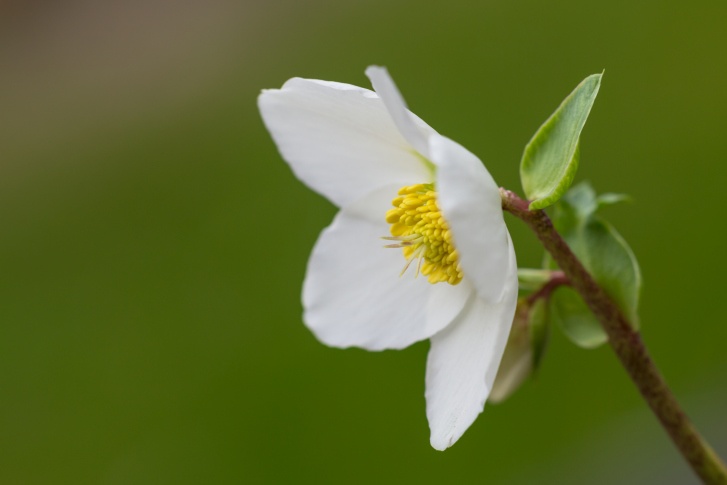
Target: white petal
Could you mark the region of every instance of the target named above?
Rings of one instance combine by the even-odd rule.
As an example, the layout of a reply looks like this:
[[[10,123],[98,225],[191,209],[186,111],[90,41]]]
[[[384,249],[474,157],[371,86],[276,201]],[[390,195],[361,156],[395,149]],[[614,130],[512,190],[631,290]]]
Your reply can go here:
[[[400,276],[405,260],[400,249],[384,248],[383,236],[388,235],[389,226],[384,219],[385,212],[391,207],[391,199],[396,195],[398,187],[394,186],[379,190],[341,210],[331,225],[323,231],[315,246],[309,262],[303,290],[304,322],[324,344],[336,347],[356,346],[372,350],[404,348],[419,340],[426,339],[452,322],[460,312],[473,290],[466,281],[455,287],[445,283],[432,285],[422,275],[415,279],[415,268],[409,268],[406,274]]]
[[[431,170],[401,134],[392,120],[381,99],[373,91],[346,84],[295,78],[286,82],[281,90],[266,90],[258,97],[258,104],[264,121],[283,157],[287,161],[298,178],[311,188],[341,207],[386,184],[408,185],[432,180]]]
[[[459,144],[445,137],[438,135],[430,138],[431,160],[437,166],[436,179],[439,205],[451,229],[455,245],[460,255],[460,263],[466,278],[471,280],[480,298],[488,302],[497,302],[502,298],[505,280],[507,276],[509,239],[507,228],[504,221],[499,190],[492,177],[478,158]]]
[[[514,253],[511,248],[505,296],[499,303],[490,304],[474,296],[454,323],[441,332],[432,337],[427,363],[426,386],[427,414],[431,432],[431,444],[435,449],[443,450],[455,443],[483,409],[496,375],[512,323],[517,299],[517,273]]]
[[[428,138],[436,132],[409,111],[401,94],[385,67],[369,66],[365,72],[371,81],[375,91],[382,99],[394,122],[405,139],[420,153],[429,160],[429,149]]]

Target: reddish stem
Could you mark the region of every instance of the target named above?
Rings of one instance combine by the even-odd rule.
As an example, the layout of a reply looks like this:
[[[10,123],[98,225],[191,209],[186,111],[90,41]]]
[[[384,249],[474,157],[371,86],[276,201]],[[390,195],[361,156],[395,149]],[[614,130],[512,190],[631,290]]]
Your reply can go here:
[[[727,468],[693,425],[670,390],[648,353],[639,333],[635,330],[621,310],[594,279],[555,229],[547,214],[541,210],[528,210],[529,203],[512,192],[501,188],[503,208],[528,224],[546,249],[550,253],[569,281],[571,286],[581,295],[608,335],[610,345],[643,396],[680,452],[704,483],[712,485],[727,485]]]

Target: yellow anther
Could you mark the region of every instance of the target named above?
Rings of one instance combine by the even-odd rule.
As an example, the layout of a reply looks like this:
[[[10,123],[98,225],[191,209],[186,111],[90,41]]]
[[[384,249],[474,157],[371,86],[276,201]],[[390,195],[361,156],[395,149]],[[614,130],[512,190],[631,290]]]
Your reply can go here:
[[[400,217],[401,217],[401,213],[399,209],[392,209],[388,211],[386,215],[386,219],[387,223],[392,224],[399,221]]]
[[[401,248],[406,261],[402,274],[403,275],[415,259],[417,260],[416,271],[427,277],[430,283],[446,282],[455,285],[462,281],[463,274],[459,264],[459,256],[453,244],[449,227],[442,215],[437,202],[437,193],[432,184],[418,184],[400,188],[397,195],[392,202],[393,208],[386,212],[386,222],[391,224],[390,232],[393,237],[385,237],[398,243],[387,245],[388,248]]]

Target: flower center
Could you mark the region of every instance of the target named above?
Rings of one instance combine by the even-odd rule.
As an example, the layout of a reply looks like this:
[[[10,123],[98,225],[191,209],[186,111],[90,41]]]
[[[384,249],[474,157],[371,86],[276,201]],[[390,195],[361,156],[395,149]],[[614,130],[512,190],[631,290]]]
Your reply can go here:
[[[392,237],[384,237],[388,240],[397,241],[397,243],[385,246],[389,248],[402,248],[406,263],[401,275],[405,273],[413,261],[417,260],[416,275],[420,273],[427,276],[430,283],[447,282],[452,285],[458,284],[463,279],[463,273],[460,267],[458,254],[453,244],[450,229],[441,212],[437,203],[437,194],[433,184],[418,184],[401,188],[398,192],[398,196],[392,201],[393,208],[386,213],[386,220],[391,226],[390,230]]]

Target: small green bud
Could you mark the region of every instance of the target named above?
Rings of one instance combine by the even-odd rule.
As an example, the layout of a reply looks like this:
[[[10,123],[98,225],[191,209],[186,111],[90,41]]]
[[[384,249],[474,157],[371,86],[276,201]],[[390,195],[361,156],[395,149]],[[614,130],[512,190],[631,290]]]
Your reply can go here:
[[[488,399],[492,403],[501,402],[510,396],[536,369],[544,352],[549,335],[547,321],[547,300],[538,298],[531,302],[528,298],[521,298],[518,303],[509,339],[491,392]]]
[[[519,289],[527,291],[535,291],[541,287],[550,280],[553,271],[545,269],[522,268],[518,268],[518,277]]]

